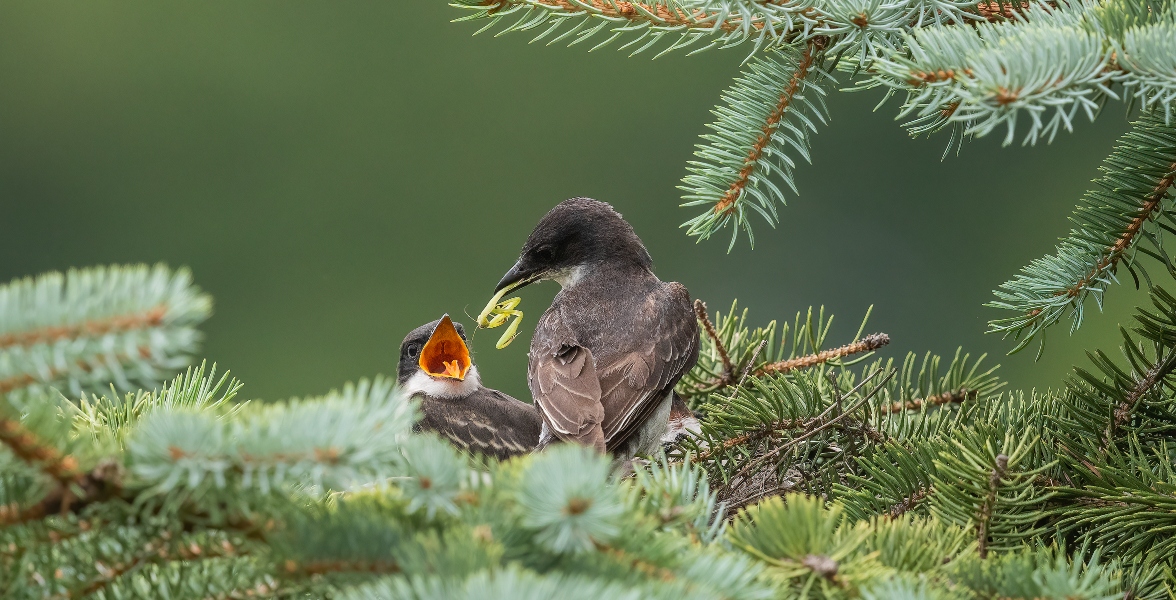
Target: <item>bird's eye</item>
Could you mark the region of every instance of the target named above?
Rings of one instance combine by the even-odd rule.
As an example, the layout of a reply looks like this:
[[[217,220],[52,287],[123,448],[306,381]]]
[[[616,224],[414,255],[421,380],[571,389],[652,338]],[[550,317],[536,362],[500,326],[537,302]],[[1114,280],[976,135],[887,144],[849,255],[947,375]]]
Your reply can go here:
[[[407,347],[408,356],[412,358],[417,357],[421,349],[420,345],[416,344],[412,344]]]
[[[554,257],[554,252],[552,248],[548,246],[544,246],[536,249],[532,253],[535,259],[541,262],[550,262]]]

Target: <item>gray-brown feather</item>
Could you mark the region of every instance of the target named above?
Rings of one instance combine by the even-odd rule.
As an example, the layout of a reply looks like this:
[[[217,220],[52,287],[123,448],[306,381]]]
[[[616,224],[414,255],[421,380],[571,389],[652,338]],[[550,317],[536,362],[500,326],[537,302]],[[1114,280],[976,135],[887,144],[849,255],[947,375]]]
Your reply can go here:
[[[503,459],[530,452],[538,443],[542,421],[538,412],[534,407],[495,390],[483,387],[463,399],[449,399],[421,396],[421,407],[424,417],[416,424],[419,430],[434,431],[461,449]]]
[[[675,384],[698,360],[698,331],[688,291],[679,283],[663,283],[646,269],[614,274],[608,278],[589,278],[560,292],[538,323],[532,340],[529,374],[531,390],[546,422],[563,439],[576,437],[566,432],[590,432],[597,414],[602,415],[599,424],[607,450],[627,452],[626,445],[660,408]],[[584,368],[575,373],[557,367],[558,357],[569,353],[591,357],[594,369]],[[589,403],[594,395],[601,412],[590,410]]]

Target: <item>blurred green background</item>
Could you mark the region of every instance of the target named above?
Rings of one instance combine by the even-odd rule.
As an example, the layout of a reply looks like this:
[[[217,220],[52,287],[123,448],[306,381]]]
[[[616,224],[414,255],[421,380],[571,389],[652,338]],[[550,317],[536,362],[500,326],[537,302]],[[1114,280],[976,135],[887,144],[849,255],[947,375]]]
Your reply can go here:
[[[0,280],[95,263],[161,262],[191,267],[199,284],[215,296],[216,314],[206,325],[205,355],[246,381],[245,396],[268,399],[319,393],[358,377],[394,372],[398,345],[406,331],[445,312],[477,314],[540,215],[563,198],[584,195],[611,202],[630,220],[649,248],[663,279],[681,281],[715,310],[738,298],[756,324],[822,304],[838,316],[831,342],[848,341],[869,304],[876,305],[868,330],[889,332],[894,342],[880,354],[898,357],[910,350],[989,352],[1015,387],[1055,387],[1088,348],[1117,346],[1116,327],[1139,296],[1125,288],[1112,291],[1105,315],[1092,310],[1081,333],[1070,338],[1064,324],[1052,330],[1044,358],[1035,365],[1032,351],[1004,358],[1009,343],[984,333],[991,291],[1068,230],[1067,216],[1126,124],[1120,106],[1048,146],[999,148],[999,136],[967,144],[961,156],[940,160],[947,136],[912,141],[894,121],[895,101],[872,114],[880,93],[835,93],[830,101],[833,123],[815,138],[814,165],[799,170],[800,197],[789,202],[777,231],[759,222],[756,249],[741,244],[727,255],[725,238],[697,244],[677,227],[690,216],[675,187],[721,91],[735,77],[745,49],[634,59],[614,50],[529,46],[525,35],[470,37],[479,24],[448,22],[464,14],[439,0],[37,1],[0,4]],[[524,335],[505,351],[493,349],[498,331],[477,334],[473,347],[487,384],[526,398],[525,365],[529,331],[557,288],[550,282],[523,291]]]

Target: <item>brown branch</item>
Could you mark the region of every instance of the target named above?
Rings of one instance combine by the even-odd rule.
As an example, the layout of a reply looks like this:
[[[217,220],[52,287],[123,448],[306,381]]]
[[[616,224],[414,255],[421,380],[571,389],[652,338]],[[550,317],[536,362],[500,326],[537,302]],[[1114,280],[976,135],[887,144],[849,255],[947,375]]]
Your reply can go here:
[[[690,12],[680,9],[672,11],[666,5],[659,3],[599,0],[586,0],[579,4],[564,0],[533,0],[535,4],[569,13],[593,14],[608,19],[624,18],[635,24],[650,24],[671,27],[680,27],[711,30],[716,29],[727,32],[739,31],[743,26],[742,19],[737,18],[716,23],[714,19],[721,13],[707,13],[701,10],[695,10]],[[481,6],[489,7],[488,14],[492,15],[522,3],[517,0],[483,0]],[[762,29],[763,24],[756,22],[751,25],[757,29]]]
[[[568,0],[533,0],[529,3],[570,14],[594,15],[609,20],[625,19],[636,25],[646,24],[668,27],[681,27],[703,31],[720,31],[731,33],[747,29],[741,16],[717,21],[724,13],[695,10],[688,12],[680,8],[675,10],[660,2],[637,2],[629,0],[583,0],[575,3]],[[1002,0],[991,0],[978,4],[975,14],[989,21],[1003,21],[1029,8],[1029,2],[1019,2],[1015,11],[1013,4]],[[520,0],[482,0],[480,5],[487,8],[487,15],[491,16],[525,3]],[[818,11],[807,7],[801,12],[819,27],[825,24]],[[787,6],[795,4],[787,0],[758,0],[763,5]],[[865,13],[853,17],[854,24],[863,28],[869,23]],[[761,31],[766,24],[760,20],[753,20],[750,24],[751,29]],[[794,31],[784,39],[790,43],[795,41],[803,32]]]
[[[1176,366],[1176,350],[1166,355],[1164,359],[1153,365],[1136,383],[1114,410],[1112,419],[1108,424],[1104,434],[1102,449],[1105,452],[1113,442],[1115,434],[1129,419],[1136,405],[1151,388],[1164,377],[1171,373]]]
[[[744,165],[730,185],[728,189],[715,205],[713,213],[726,215],[733,211],[744,189],[757,166],[776,129],[777,125],[791,105],[794,97],[814,64],[817,57],[828,41],[826,37],[814,37],[807,42],[804,52],[795,70],[780,95],[776,105],[767,118],[756,141],[750,149],[744,161]]]
[[[880,411],[883,416],[906,411],[919,410],[925,406],[939,406],[947,404],[958,404],[975,398],[979,392],[966,387],[923,398],[917,398],[904,402],[900,401],[881,407]]]
[[[63,600],[88,597],[104,589],[119,578],[149,562],[160,560],[176,560],[191,561],[215,557],[232,556],[237,553],[237,547],[227,540],[222,540],[219,545],[202,547],[193,541],[181,543],[170,549],[167,542],[171,536],[170,532],[164,530],[159,536],[144,544],[140,553],[126,563],[117,563],[111,567],[107,567],[100,562],[95,562],[101,571],[100,577],[90,582],[83,588],[72,590],[64,594],[53,596],[51,600]]]
[[[1073,286],[1056,292],[1055,296],[1077,297],[1087,285],[1096,278],[1104,271],[1115,266],[1132,243],[1145,224],[1159,207],[1176,179],[1176,161],[1169,166],[1169,174],[1161,179],[1143,204],[1136,216],[1116,242],[1108,249],[1108,253],[1096,263],[1089,273]]]
[[[988,526],[995,508],[996,498],[999,484],[1006,474],[1008,458],[1005,454],[996,455],[996,465],[990,476],[988,494],[981,506],[978,518],[978,546],[980,558],[986,559],[988,551]]]
[[[1012,19],[1017,15],[1027,12],[1031,6],[1029,2],[1024,1],[1014,2],[1010,2],[1007,0],[988,0],[990,1],[981,2],[975,7],[976,13],[980,16],[989,21],[1000,21]],[[1050,3],[1051,5],[1056,7],[1056,3]]]
[[[38,382],[50,382],[68,373],[68,369],[50,369],[48,377],[42,379],[33,374],[21,374],[4,379],[0,379],[0,395],[19,389],[23,388]],[[77,368],[86,373],[92,372],[95,368],[84,360],[79,360],[75,363]],[[148,346],[139,346],[138,351],[139,356],[144,359],[152,358],[152,352]],[[132,358],[128,355],[118,355],[114,358],[120,363],[128,362]]]
[[[875,333],[867,336],[859,341],[836,348],[800,357],[767,364],[757,369],[754,374],[758,376],[770,374],[781,374],[822,364],[831,360],[851,355],[875,350],[884,346],[890,342],[889,336],[884,333]]]
[[[599,551],[603,553],[628,564],[628,566],[643,573],[647,576],[653,577],[657,577],[663,581],[672,581],[676,578],[674,574],[671,570],[649,562],[639,557],[635,557],[622,549],[616,548],[607,544],[592,540],[594,547]]]
[[[116,579],[140,567],[155,556],[151,553],[144,553],[137,556],[131,561],[114,565],[101,577],[89,583],[86,587],[68,592],[64,595],[55,596],[54,599],[64,599],[84,598],[103,590]]]
[[[724,487],[724,491],[730,488],[735,481],[743,477],[757,465],[813,437],[822,431],[839,424],[864,405],[893,378],[897,371],[891,370],[878,385],[852,406],[830,419],[826,420],[827,415],[837,406],[832,404],[814,419],[809,420],[810,424],[817,425],[812,429],[806,428],[805,433],[749,461],[732,477]],[[877,375],[883,371],[878,370],[865,378],[851,391],[850,395]]]
[[[356,560],[326,560],[299,562],[292,560],[286,560],[283,567],[287,573],[305,575],[317,575],[331,573],[357,573],[396,574],[402,572],[399,564],[393,560],[372,561]]]
[[[64,485],[74,483],[79,476],[77,459],[71,455],[62,453],[54,446],[42,440],[16,420],[0,416],[0,442],[7,446],[17,457],[34,466]]]
[[[17,332],[0,335],[0,349],[17,346],[30,346],[43,343],[49,343],[64,339],[72,339],[84,336],[97,336],[115,332],[121,332],[158,326],[162,324],[168,307],[161,305],[141,313],[113,316],[108,318],[91,320],[75,325],[45,327],[22,332]]]
[[[121,495],[124,472],[123,466],[110,458],[101,462],[89,472],[78,476],[74,479],[65,481],[58,480],[40,501],[27,507],[14,503],[0,507],[0,526],[16,524],[44,518],[54,514],[78,513],[87,506]],[[80,496],[76,493],[80,489]]]
[[[922,71],[912,71],[911,78],[907,81],[911,85],[917,85],[934,83],[951,80],[956,77],[956,71],[952,69],[939,69],[941,70],[928,72]],[[972,76],[973,72],[968,68],[964,68],[959,72],[967,76]]]
[[[692,462],[699,462],[707,459],[719,453],[740,445],[760,440],[766,437],[770,437],[786,429],[803,429],[809,427],[815,419],[792,419],[787,420],[771,422],[741,435],[726,439],[723,443],[704,450],[692,458]]]
[[[889,509],[888,516],[892,519],[896,519],[915,507],[921,501],[931,494],[933,488],[927,487],[921,487],[910,495],[904,498]]]
[[[727,350],[720,339],[713,324],[709,318],[706,304],[700,299],[696,299],[694,303],[694,309],[698,320],[702,323],[704,330],[713,342],[723,365],[723,371],[720,383],[725,386],[733,383],[735,368],[731,361]]]

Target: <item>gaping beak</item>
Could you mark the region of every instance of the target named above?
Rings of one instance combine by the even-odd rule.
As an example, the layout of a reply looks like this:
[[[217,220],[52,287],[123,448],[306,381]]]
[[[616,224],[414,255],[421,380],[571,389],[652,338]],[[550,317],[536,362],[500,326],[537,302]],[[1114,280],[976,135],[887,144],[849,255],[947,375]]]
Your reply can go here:
[[[502,278],[495,288],[495,293],[502,291],[507,291],[525,286],[535,281],[536,277],[534,273],[527,272],[521,265],[522,259],[514,264]]]
[[[455,328],[449,316],[445,315],[434,330],[421,352],[419,360],[419,367],[426,373],[434,377],[452,378],[460,381],[464,379],[472,364],[467,346]]]

